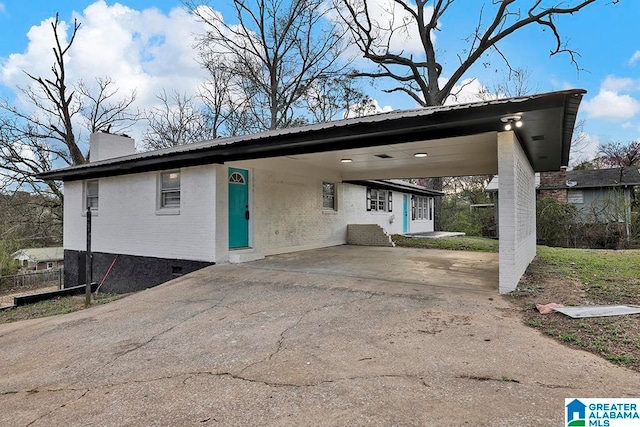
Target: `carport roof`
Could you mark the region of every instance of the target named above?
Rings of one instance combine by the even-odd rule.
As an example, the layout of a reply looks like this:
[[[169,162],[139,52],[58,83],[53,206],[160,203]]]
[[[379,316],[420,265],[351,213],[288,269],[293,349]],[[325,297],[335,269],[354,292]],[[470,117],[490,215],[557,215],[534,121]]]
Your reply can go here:
[[[554,170],[568,164],[571,138],[580,102],[585,91],[580,89],[573,89],[529,96],[462,104],[431,107],[409,110],[400,110],[368,116],[234,137],[223,138],[99,161],[52,171],[39,175],[44,179],[69,181],[209,164],[221,164],[237,161],[333,152],[368,147],[391,146],[421,141],[430,141],[471,136],[496,134],[504,129],[503,118],[515,115],[520,116],[525,126],[514,130],[536,172]]]

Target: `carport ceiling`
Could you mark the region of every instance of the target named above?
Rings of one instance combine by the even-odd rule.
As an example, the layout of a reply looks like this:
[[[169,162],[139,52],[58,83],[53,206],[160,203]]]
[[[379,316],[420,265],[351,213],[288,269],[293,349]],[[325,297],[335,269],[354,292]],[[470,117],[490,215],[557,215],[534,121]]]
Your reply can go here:
[[[222,164],[235,161],[287,157],[298,162],[307,162],[340,170],[345,179],[391,178],[458,175],[493,173],[497,171],[496,134],[504,130],[504,118],[511,116],[520,116],[523,126],[514,130],[536,172],[555,170],[568,164],[570,144],[579,105],[585,90],[576,89],[529,96],[465,104],[396,111],[369,116],[236,137],[224,138],[106,160],[45,173],[40,176],[46,179],[73,180],[216,163]],[[429,156],[419,159],[413,157],[416,152],[426,152]],[[342,158],[352,158],[352,163],[338,164]],[[386,154],[389,158],[375,157]]]
[[[327,152],[305,154],[287,157],[301,163],[340,171],[343,180],[432,177],[437,176],[455,176],[489,174],[497,174],[497,132],[490,132],[477,135],[402,143]],[[415,157],[419,153],[425,153],[427,157]],[[352,160],[344,163],[343,160]]]

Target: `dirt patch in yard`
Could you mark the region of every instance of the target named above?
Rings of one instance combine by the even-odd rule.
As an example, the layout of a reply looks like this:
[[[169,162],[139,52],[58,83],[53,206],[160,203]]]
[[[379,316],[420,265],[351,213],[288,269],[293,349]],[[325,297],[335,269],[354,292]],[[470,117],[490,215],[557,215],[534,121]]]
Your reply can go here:
[[[27,288],[15,289],[11,289],[1,292],[0,293],[0,308],[5,307],[12,306],[14,302],[14,298],[20,296],[29,295],[38,293],[54,291],[58,289],[58,284],[46,287],[38,287],[36,286]]]

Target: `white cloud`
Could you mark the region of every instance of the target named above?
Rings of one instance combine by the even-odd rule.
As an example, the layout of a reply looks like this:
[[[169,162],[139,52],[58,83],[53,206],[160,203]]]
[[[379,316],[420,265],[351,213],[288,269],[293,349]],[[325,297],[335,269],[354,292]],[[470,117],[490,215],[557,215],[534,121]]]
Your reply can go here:
[[[424,56],[424,48],[420,39],[418,28],[415,20],[410,13],[393,0],[368,0],[366,4],[372,24],[372,37],[375,41],[371,48],[375,52],[382,54],[386,53],[388,48],[389,52],[402,55],[413,54],[417,58]],[[362,58],[362,54],[355,43],[348,43],[347,55],[358,59],[358,66],[372,65],[370,61]],[[427,5],[424,9],[425,20],[429,19],[434,8]],[[359,1],[349,1],[356,10],[361,10],[363,2]],[[337,22],[341,22],[334,12],[330,11],[327,16]],[[436,44],[436,37],[432,32],[432,42]],[[413,11],[417,9],[414,5],[408,2]],[[343,16],[348,16],[347,12],[343,10]],[[364,19],[361,15],[360,22],[365,23]]]
[[[596,157],[598,153],[598,148],[600,144],[600,140],[598,136],[583,132],[581,132],[573,137],[570,155],[570,159],[569,163],[571,167],[573,167],[585,161],[588,161]]]
[[[630,64],[633,65],[639,60],[640,60],[640,50],[637,50],[632,56],[629,61]]]
[[[4,3],[0,3],[0,13],[6,13],[6,5]]]
[[[615,91],[605,89],[601,88],[598,94],[593,98],[583,102],[583,109],[587,114],[589,118],[596,118],[615,121],[627,120],[633,118],[636,114],[640,113],[640,101],[627,94],[621,94]]]
[[[360,103],[354,105],[350,107],[349,111],[345,112],[343,118],[351,118],[375,114],[392,111],[395,109],[389,105],[384,106],[380,106],[378,100],[372,97],[369,102],[364,105]]]
[[[627,91],[634,90],[640,88],[640,81],[629,78],[622,78],[611,75],[608,75],[605,79],[601,85],[601,89],[614,92]]]
[[[195,43],[195,34],[204,32],[204,26],[182,8],[176,8],[165,14],[154,8],[138,11],[115,2],[111,7],[102,0],[98,0],[81,11],[73,14],[81,25],[73,45],[66,58],[66,69],[70,82],[80,78],[91,85],[97,77],[111,76],[123,95],[134,89],[137,93],[136,107],[143,109],[157,103],[156,95],[163,90],[185,92],[191,95],[195,94],[200,83],[205,80],[206,74],[200,67],[196,59],[197,54],[193,47]],[[27,86],[30,82],[23,70],[35,75],[49,76],[54,60],[52,50],[53,38],[50,18],[31,28],[27,35],[29,42],[25,52],[11,54],[0,66],[0,83],[8,87]],[[73,24],[72,20],[60,23],[61,34],[68,38]]]
[[[458,104],[482,101],[490,99],[495,99],[499,96],[496,94],[491,94],[485,86],[481,84],[479,80],[475,78],[469,78],[461,81],[460,85],[454,85],[450,95],[445,102],[446,105]],[[440,86],[441,87],[446,83],[446,79],[441,79]]]

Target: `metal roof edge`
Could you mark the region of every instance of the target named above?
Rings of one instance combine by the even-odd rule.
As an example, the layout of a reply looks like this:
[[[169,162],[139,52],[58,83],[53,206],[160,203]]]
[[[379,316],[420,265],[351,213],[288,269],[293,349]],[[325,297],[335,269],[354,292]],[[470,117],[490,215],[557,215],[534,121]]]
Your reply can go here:
[[[313,149],[328,151],[337,149],[346,143],[357,145],[374,138],[406,136],[426,131],[431,132],[434,139],[443,138],[456,132],[454,124],[467,122],[466,132],[481,132],[476,125],[469,125],[469,121],[478,122],[486,121],[492,115],[506,113],[520,104],[525,111],[546,108],[549,103],[563,107],[563,144],[562,161],[567,162],[572,133],[580,101],[585,91],[580,88],[527,96],[451,105],[428,107],[409,110],[398,110],[374,115],[271,131],[254,134],[193,143],[181,146],[115,158],[46,172],[38,175],[39,179],[54,180],[73,180],[161,170],[171,168],[210,164],[222,164],[228,161],[254,159],[290,154],[297,151],[308,152]]]

